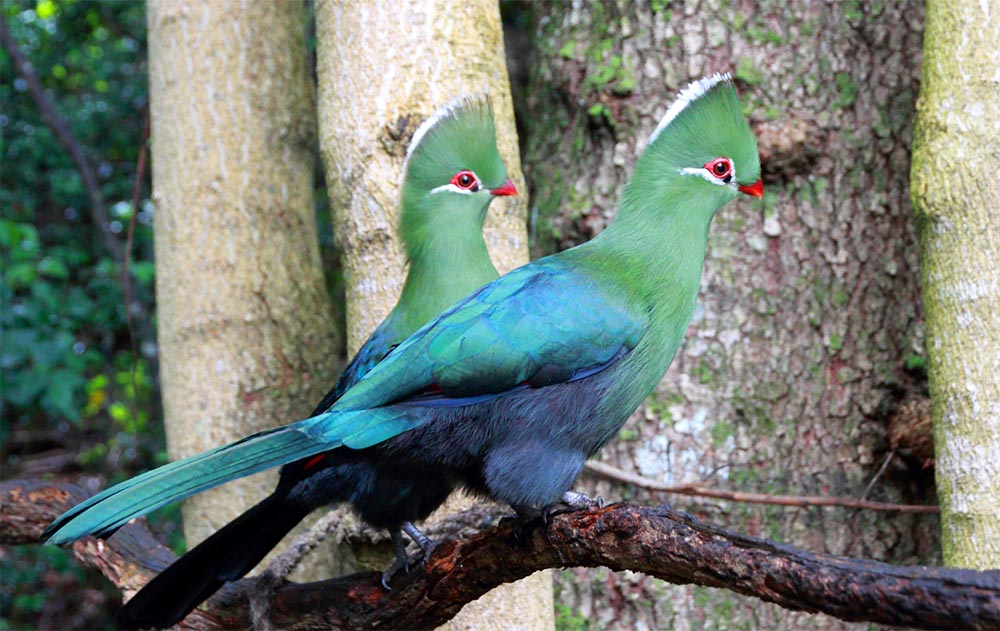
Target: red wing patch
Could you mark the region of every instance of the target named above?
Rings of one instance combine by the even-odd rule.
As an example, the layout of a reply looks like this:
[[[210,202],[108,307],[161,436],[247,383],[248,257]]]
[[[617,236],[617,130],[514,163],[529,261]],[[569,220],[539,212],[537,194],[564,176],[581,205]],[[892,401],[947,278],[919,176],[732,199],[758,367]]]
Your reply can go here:
[[[307,470],[313,467],[322,461],[326,457],[326,453],[321,453],[312,457],[303,465],[302,470]]]

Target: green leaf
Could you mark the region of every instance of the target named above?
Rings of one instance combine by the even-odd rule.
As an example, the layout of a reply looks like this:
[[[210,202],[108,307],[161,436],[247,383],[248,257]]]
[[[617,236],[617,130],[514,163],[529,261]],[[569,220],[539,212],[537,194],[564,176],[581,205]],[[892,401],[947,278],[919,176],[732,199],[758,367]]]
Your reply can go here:
[[[26,261],[12,264],[6,271],[4,275],[4,281],[14,289],[23,288],[31,285],[38,277],[36,265],[32,262]]]
[[[139,261],[131,264],[129,269],[142,286],[150,286],[154,280],[155,264],[151,261]]]
[[[49,381],[41,401],[43,407],[51,414],[63,417],[75,422],[80,421],[80,411],[76,401],[78,392],[80,392],[84,384],[84,380],[81,375],[69,370],[62,369],[54,372]]]
[[[57,5],[51,0],[40,0],[36,6],[35,13],[36,11],[37,16],[43,20],[47,20],[53,17],[57,13],[58,9]]]
[[[15,372],[5,375],[3,394],[4,399],[17,406],[25,407],[33,403],[41,392],[45,389],[47,376],[43,371],[32,369],[33,370]]]
[[[37,338],[37,331],[29,328],[13,329],[7,328],[2,331],[2,347],[3,367],[8,368],[10,364],[16,363],[27,360],[30,356],[31,348],[36,344]]]
[[[61,261],[50,256],[46,257],[39,261],[37,266],[38,272],[42,275],[63,280],[69,278],[69,271],[65,265]]]

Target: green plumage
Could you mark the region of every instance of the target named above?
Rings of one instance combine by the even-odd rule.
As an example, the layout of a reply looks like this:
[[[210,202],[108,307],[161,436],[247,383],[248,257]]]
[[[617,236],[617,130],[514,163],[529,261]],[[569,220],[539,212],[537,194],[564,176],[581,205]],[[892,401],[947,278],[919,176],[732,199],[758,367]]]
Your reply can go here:
[[[341,444],[346,460],[330,473],[330,488],[349,475],[374,484],[367,468],[409,477],[377,497],[344,494],[367,519],[393,500],[391,519],[418,520],[443,500],[441,482],[452,480],[523,510],[551,505],[569,487],[584,461],[608,441],[662,377],[682,341],[696,301],[710,223],[717,210],[743,192],[759,197],[761,186],[755,140],[743,116],[729,77],[716,76],[690,85],[670,109],[638,161],[612,226],[588,243],[529,264],[481,288],[418,330],[350,389],[324,414],[192,460],[192,468],[176,462],[165,476],[152,471],[141,483],[126,482],[54,525],[53,541],[67,541],[101,527],[108,500],[120,511],[131,502],[133,516],[149,511],[148,493],[176,484],[178,474],[199,484],[193,469],[201,470],[200,489],[235,477],[215,472],[215,462],[254,460],[254,466],[303,457]],[[270,443],[295,453],[271,454],[266,448]],[[438,494],[419,502],[426,488]],[[170,500],[157,494],[157,505]]]
[[[498,277],[482,236],[483,224],[495,191],[509,182],[504,165],[496,147],[492,106],[488,99],[480,97],[461,97],[439,109],[416,130],[404,163],[399,224],[399,234],[407,257],[408,269],[400,299],[386,318],[363,344],[334,387],[313,411],[313,416],[325,411],[389,352],[432,318],[474,289]],[[470,170],[481,178],[482,188],[473,195],[439,189],[462,170]]]
[[[492,106],[488,100],[463,98],[450,104],[438,115],[445,124],[434,118],[429,129],[417,138],[407,157],[405,167],[406,180],[402,190],[399,232],[410,267],[398,305],[390,317],[405,334],[394,342],[399,343],[432,318],[476,288],[498,276],[488,254],[481,230],[494,192],[509,182],[505,167],[497,151]],[[472,171],[480,180],[480,188],[476,193],[464,194],[438,190],[462,169]]]
[[[409,265],[402,295],[393,310],[364,343],[332,389],[316,407],[312,416],[320,416],[352,386],[415,330],[470,291],[498,277],[483,240],[482,227],[495,190],[510,182],[496,146],[492,105],[487,98],[466,96],[455,100],[436,111],[416,130],[403,167],[399,229]],[[280,428],[149,471],[87,500],[60,517],[65,521],[98,503],[102,509],[72,522],[49,541],[53,543],[68,542],[89,534],[108,535],[132,518],[224,482],[336,448],[344,442],[363,443],[369,425],[384,433],[391,420],[367,414],[357,428],[339,429],[352,423],[353,416],[341,415],[323,429],[339,436],[326,443],[323,435],[310,432],[316,424],[288,431]],[[482,189],[473,195],[438,189],[466,168],[482,178]],[[145,499],[139,505],[133,504],[137,496]]]

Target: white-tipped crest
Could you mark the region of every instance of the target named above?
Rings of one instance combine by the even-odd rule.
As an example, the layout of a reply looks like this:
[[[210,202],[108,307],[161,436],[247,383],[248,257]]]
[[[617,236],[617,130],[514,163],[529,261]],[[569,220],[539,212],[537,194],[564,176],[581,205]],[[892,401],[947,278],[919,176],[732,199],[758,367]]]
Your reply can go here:
[[[454,114],[458,109],[466,103],[475,100],[476,96],[469,94],[462,94],[435,110],[417,129],[413,135],[406,153],[406,160],[404,160],[404,172],[405,170],[405,163],[430,129],[443,119]],[[484,98],[488,98],[488,94],[484,93]]]
[[[662,131],[689,105],[703,95],[720,82],[731,80],[731,73],[717,73],[711,76],[689,83],[685,88],[681,90],[676,99],[670,106],[649,138],[647,145],[652,143]]]

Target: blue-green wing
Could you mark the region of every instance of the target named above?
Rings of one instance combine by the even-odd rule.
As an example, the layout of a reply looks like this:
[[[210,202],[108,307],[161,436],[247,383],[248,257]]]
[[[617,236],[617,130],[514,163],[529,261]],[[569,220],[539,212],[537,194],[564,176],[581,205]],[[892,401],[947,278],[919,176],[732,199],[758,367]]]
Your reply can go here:
[[[316,416],[328,411],[340,397],[363,377],[389,353],[401,341],[395,316],[397,312],[394,310],[369,337],[342,372],[336,383],[312,412],[311,416]]]
[[[596,366],[603,366],[636,346],[645,326],[645,317],[630,306],[627,294],[593,273],[572,268],[559,259],[545,259],[515,271],[481,288],[411,336],[343,396],[333,410],[372,408],[406,400],[427,393],[459,399],[468,399],[502,392],[528,384],[539,375],[556,375],[550,382],[564,380]],[[392,437],[378,431],[363,442],[377,438],[376,442]],[[345,437],[344,445],[358,447],[356,442]],[[406,424],[395,419],[394,428]]]

